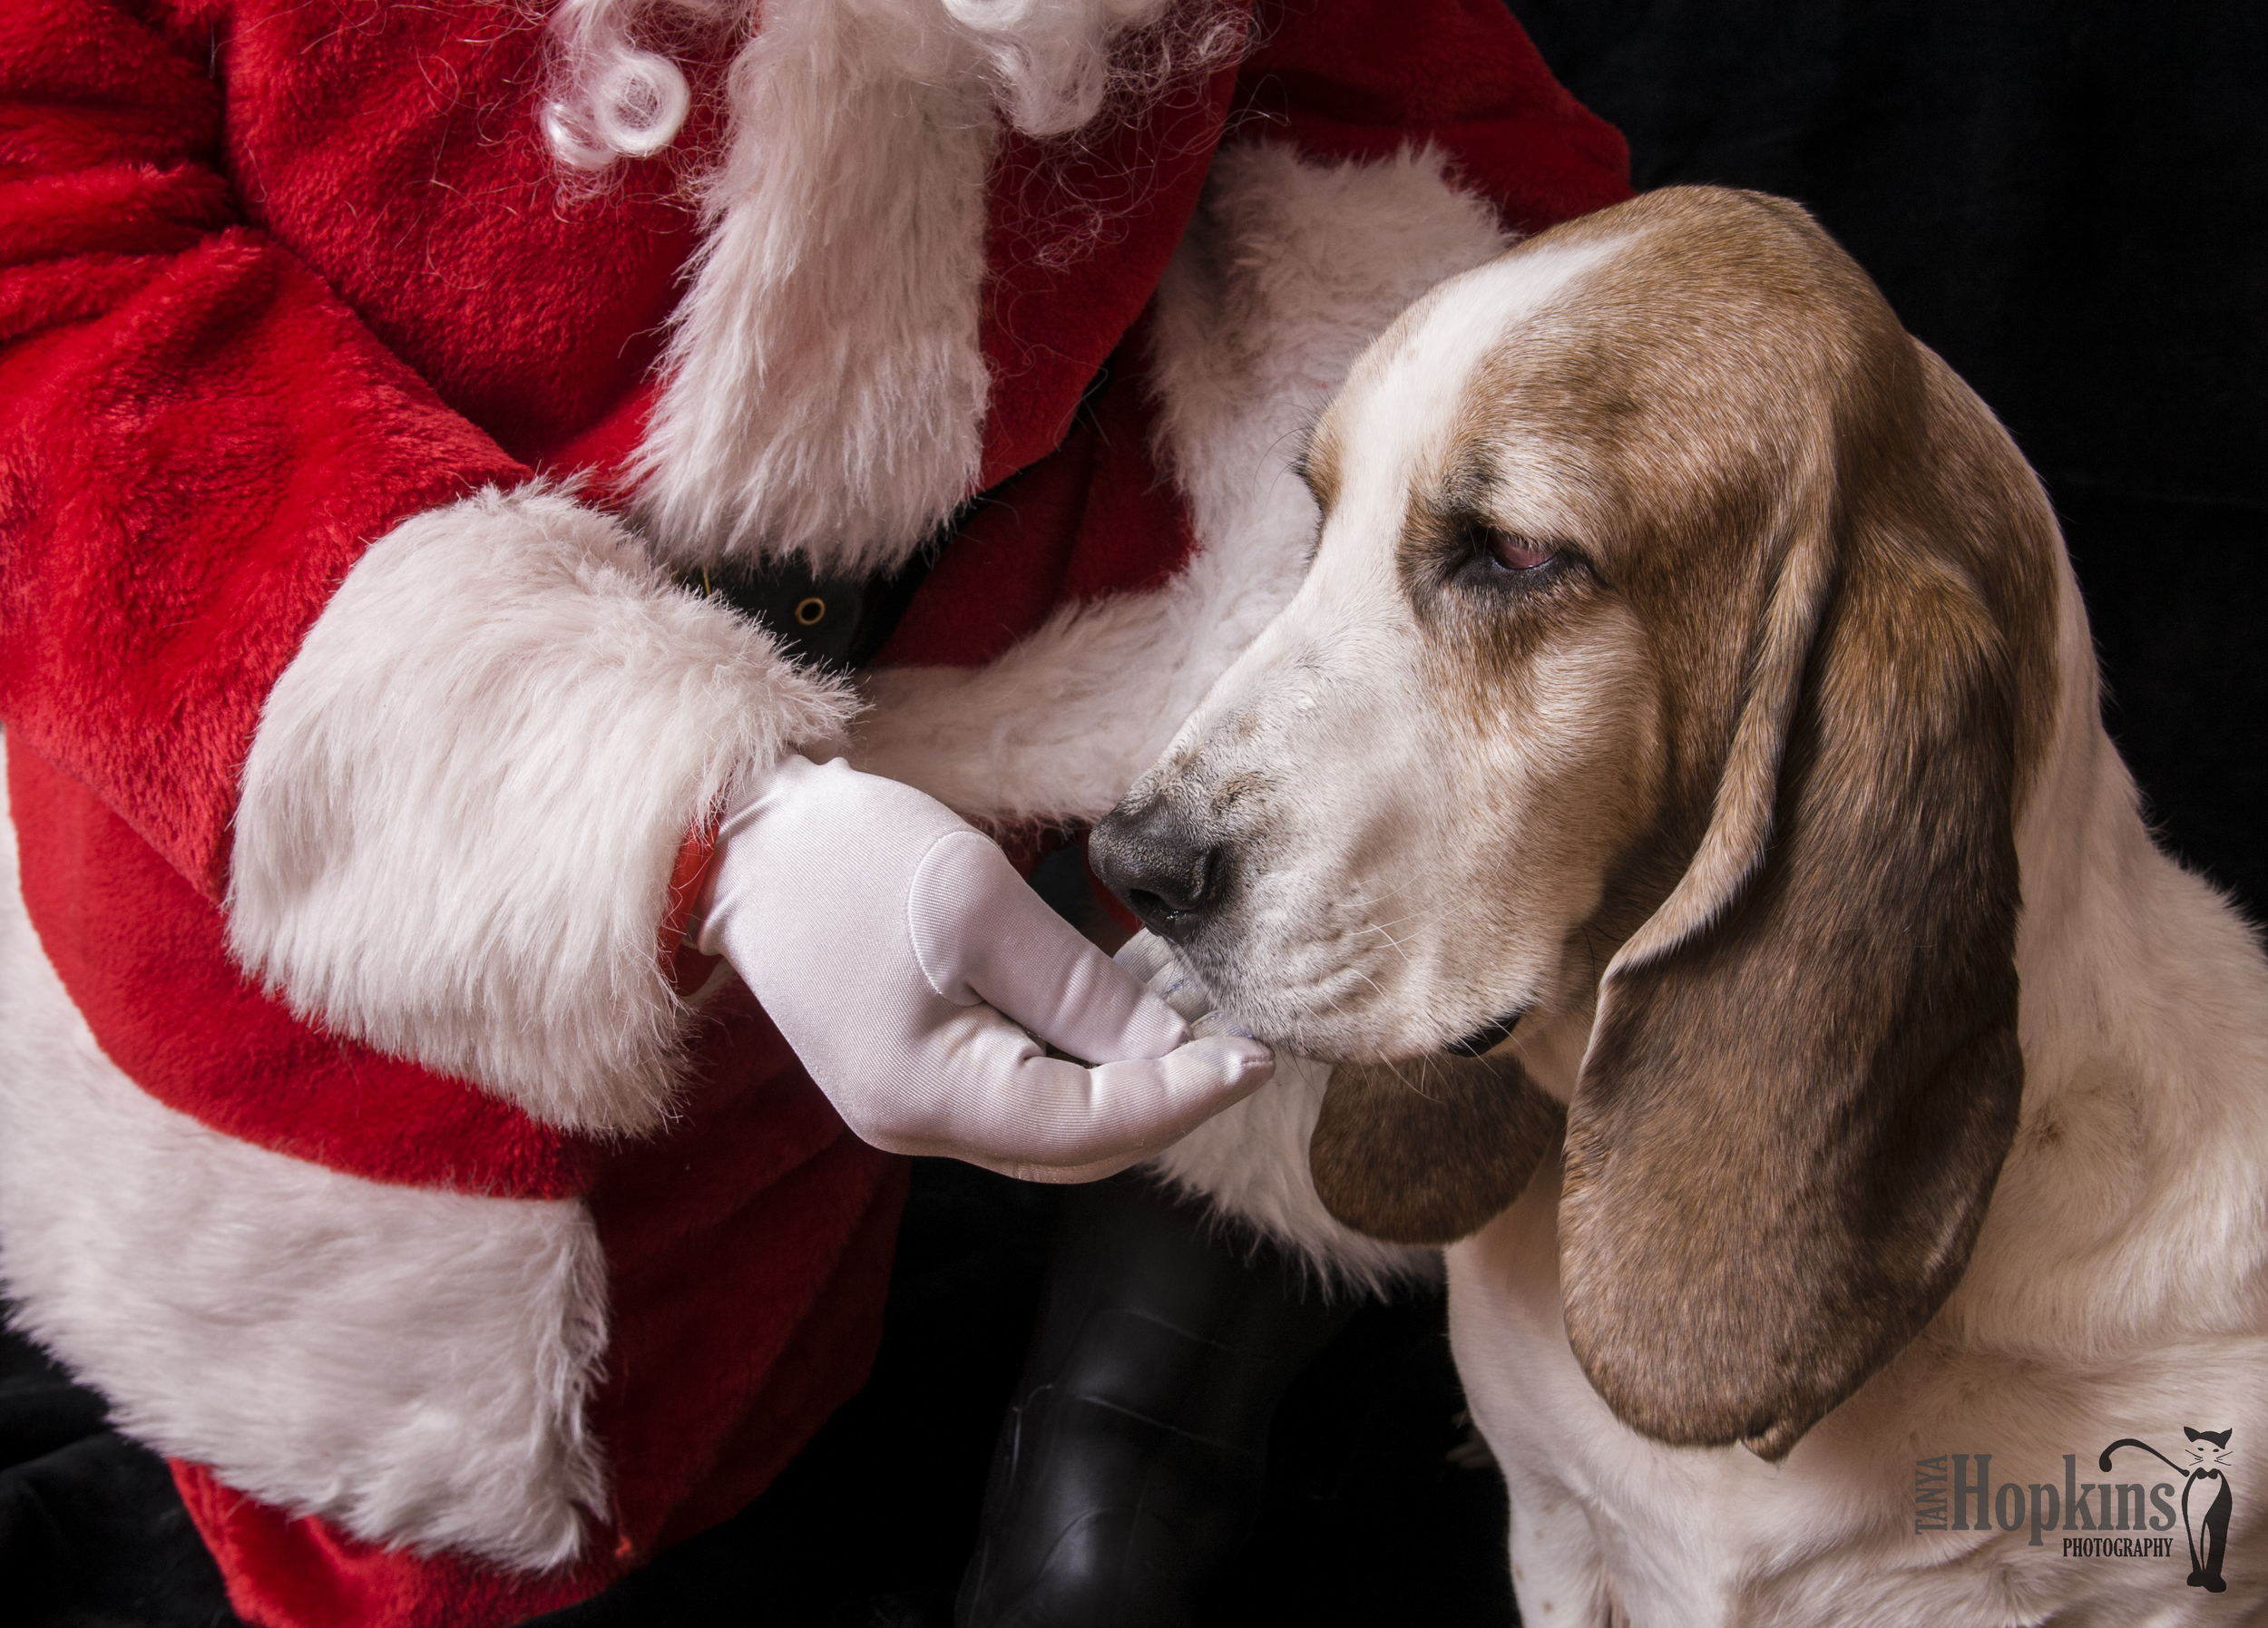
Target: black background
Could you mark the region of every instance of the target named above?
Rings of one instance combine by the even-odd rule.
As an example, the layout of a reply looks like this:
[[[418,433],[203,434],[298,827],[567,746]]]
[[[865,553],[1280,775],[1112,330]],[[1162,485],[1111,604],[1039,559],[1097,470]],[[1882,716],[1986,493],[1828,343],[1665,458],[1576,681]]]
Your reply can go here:
[[[1771,190],[1804,201],[1875,277],[1901,317],[1997,409],[2041,473],[2063,519],[2104,661],[2109,719],[2167,843],[2257,912],[2268,898],[2258,823],[2264,804],[2260,725],[2268,366],[2268,8],[2251,3],[1800,1],[1769,6],[1692,0],[1516,0],[1513,7],[1565,83],[1628,133],[1640,187],[1700,180]],[[937,1622],[968,1546],[993,1429],[1029,1326],[1053,1195],[946,1164],[922,1165],[905,1229],[884,1356],[873,1383],[754,1508],[554,1625],[764,1623],[872,1625]],[[1212,1621],[1508,1624],[1500,1483],[1450,1458],[1461,1436],[1437,1300],[1367,1311],[1286,1400],[1261,1529]],[[20,1341],[0,1342],[0,1618],[31,1627],[232,1623],[161,1464],[103,1429],[100,1400],[73,1389]]]

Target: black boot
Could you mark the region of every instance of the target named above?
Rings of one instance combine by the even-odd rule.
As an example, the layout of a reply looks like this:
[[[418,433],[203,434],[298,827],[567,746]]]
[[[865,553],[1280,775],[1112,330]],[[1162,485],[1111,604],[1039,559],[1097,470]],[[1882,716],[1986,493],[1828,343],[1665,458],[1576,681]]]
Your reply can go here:
[[[1209,1228],[1200,1207],[1175,1201],[1140,1177],[1120,1176],[1069,1195],[1030,1358],[996,1448],[976,1552],[963,1578],[955,1611],[958,1628],[1184,1628],[1203,1594],[1248,1535],[1259,1508],[1269,1423],[1286,1388],[1352,1314],[1344,1296],[1330,1304],[1285,1252]]]

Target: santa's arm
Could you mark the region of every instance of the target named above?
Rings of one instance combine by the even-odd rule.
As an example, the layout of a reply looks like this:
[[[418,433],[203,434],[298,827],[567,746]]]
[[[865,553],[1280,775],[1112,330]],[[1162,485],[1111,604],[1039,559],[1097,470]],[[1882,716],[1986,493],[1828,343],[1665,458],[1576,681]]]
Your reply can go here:
[[[656,954],[674,857],[732,783],[840,723],[838,691],[784,662],[754,627],[671,586],[614,520],[528,483],[528,472],[443,402],[293,256],[240,220],[220,165],[220,100],[199,53],[101,0],[42,0],[0,10],[0,689],[11,748],[36,752],[93,789],[228,913],[239,958],[315,1022],[472,1079],[553,1124],[607,1131],[649,1126],[666,1109],[683,1015]]]

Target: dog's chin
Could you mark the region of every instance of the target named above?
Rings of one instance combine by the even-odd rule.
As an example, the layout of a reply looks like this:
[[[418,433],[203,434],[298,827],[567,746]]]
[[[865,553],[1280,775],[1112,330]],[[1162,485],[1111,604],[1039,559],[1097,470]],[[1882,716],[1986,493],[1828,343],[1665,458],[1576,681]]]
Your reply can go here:
[[[1274,1048],[1331,1065],[1380,1066],[1406,1063],[1426,1058],[1481,1055],[1482,1050],[1460,1045],[1461,1037],[1415,1038],[1404,1032],[1370,1030],[1337,1024],[1253,1025],[1228,1015],[1229,1024]]]
[[[1338,1033],[1325,1033],[1305,1029],[1253,1029],[1251,1033],[1276,1052],[1301,1057],[1333,1067],[1346,1065],[1374,1065],[1401,1062],[1423,1054],[1411,1051],[1394,1038]]]
[[[1372,1014],[1354,1009],[1327,992],[1338,978],[1288,985],[1280,980],[1282,960],[1236,942],[1227,934],[1209,931],[1170,941],[1183,968],[1205,987],[1214,1008],[1228,1026],[1275,1048],[1332,1063],[1373,1059],[1383,1056],[1380,1047],[1393,1044],[1392,1024],[1376,1022]]]
[[[1397,1063],[1443,1052],[1471,1031],[1439,1023],[1411,1022],[1409,1006],[1396,1010],[1393,1001],[1379,997],[1358,973],[1344,980],[1355,985],[1364,998],[1354,1001],[1316,999],[1315,987],[1287,988],[1262,977],[1253,977],[1237,958],[1226,958],[1218,964],[1199,964],[1198,957],[1184,951],[1184,965],[1204,984],[1226,1023],[1275,1048],[1334,1065]]]

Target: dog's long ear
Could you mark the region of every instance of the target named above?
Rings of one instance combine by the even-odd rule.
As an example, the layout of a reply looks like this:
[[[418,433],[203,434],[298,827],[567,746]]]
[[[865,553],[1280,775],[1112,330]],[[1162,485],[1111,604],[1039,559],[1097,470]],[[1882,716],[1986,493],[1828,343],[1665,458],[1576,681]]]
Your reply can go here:
[[[1310,1145],[1310,1165],[1319,1196],[1333,1217],[1356,1231],[1394,1243],[1444,1244],[1474,1233],[1518,1198],[1543,1158],[1558,1144],[1564,1122],[1563,1109],[1532,1083],[1510,1055],[1478,1058],[1428,1056],[1393,1064],[1340,1066],[1332,1076]]]
[[[2013,948],[2020,901],[2012,815],[2025,697],[2038,698],[2039,645],[2007,637],[2009,554],[2037,555],[2053,522],[2012,445],[1942,364],[1900,334],[1888,428],[1869,440],[1843,423],[1822,434],[1815,476],[1779,520],[1787,543],[1763,613],[1708,827],[1685,879],[1610,964],[1567,1130],[1560,1262],[1568,1335],[1592,1384],[1628,1425],[1667,1443],[1745,1446],[1774,1461],[1921,1330],[1963,1272],[2016,1122],[2022,1079]],[[2053,580],[2034,571],[2015,587],[2053,604]]]

